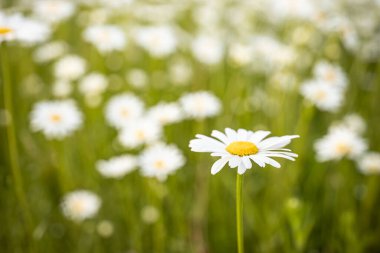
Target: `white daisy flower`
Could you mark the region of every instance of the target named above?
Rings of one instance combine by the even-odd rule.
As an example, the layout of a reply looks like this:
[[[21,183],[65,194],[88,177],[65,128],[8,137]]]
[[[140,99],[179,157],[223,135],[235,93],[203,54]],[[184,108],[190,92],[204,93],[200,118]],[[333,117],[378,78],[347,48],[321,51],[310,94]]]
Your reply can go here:
[[[108,123],[112,126],[116,128],[122,128],[127,126],[134,122],[137,119],[141,117],[144,111],[144,104],[140,98],[131,93],[126,93],[114,96],[110,100],[106,106],[105,113],[106,119]]]
[[[207,35],[200,35],[194,39],[191,46],[192,52],[195,58],[202,63],[208,65],[214,65],[219,63],[222,59],[224,55],[224,45],[221,39],[218,38],[213,36]]]
[[[367,125],[366,127],[366,123],[362,117],[356,114],[348,114],[350,115],[346,115],[343,120],[343,123],[346,127],[359,134],[363,134],[365,132]]]
[[[169,67],[169,77],[171,82],[178,85],[184,85],[188,84],[193,75],[193,71],[191,65],[185,61],[183,60],[176,60],[171,63]]]
[[[75,5],[71,1],[63,0],[40,0],[33,2],[32,8],[35,15],[41,19],[48,22],[54,23],[59,22],[68,18],[74,13],[75,9]]]
[[[162,103],[162,102],[150,108],[147,113],[148,117],[153,119],[159,122],[160,124],[165,125],[178,122],[182,120],[183,118],[183,113],[179,104],[175,103]]]
[[[198,91],[200,92],[189,93],[182,96],[179,101],[187,117],[195,119],[202,119],[215,116],[220,113],[222,106],[220,100],[216,96],[209,92],[205,91]]]
[[[120,178],[136,169],[137,163],[137,158],[131,155],[123,155],[121,156],[114,157],[108,160],[101,160],[96,163],[96,167],[100,174],[104,176],[104,177],[115,178]]]
[[[57,80],[53,83],[52,88],[52,93],[55,97],[59,97],[61,98],[69,96],[72,92],[73,88],[71,83],[69,81],[63,80]]]
[[[144,144],[149,144],[159,140],[162,134],[162,128],[160,124],[156,121],[150,118],[143,118],[141,119],[136,119],[125,126],[121,131],[119,135],[119,140],[122,145],[127,148],[136,148]]]
[[[248,169],[252,168],[252,161],[261,167],[265,167],[266,163],[278,168],[282,167],[280,164],[271,157],[279,157],[294,161],[297,154],[291,152],[291,150],[282,148],[290,143],[292,139],[300,137],[297,135],[290,135],[278,137],[271,137],[264,139],[271,133],[268,131],[257,131],[255,132],[243,129],[234,130],[226,127],[225,134],[215,129],[211,134],[214,138],[199,134],[196,135],[197,138],[190,141],[189,147],[195,152],[209,152],[212,156],[221,157],[212,165],[211,172],[213,175],[217,173],[228,163],[231,168],[238,168],[238,173],[243,174]]]
[[[177,44],[177,39],[173,29],[169,26],[160,25],[156,26],[143,27],[136,30],[135,39],[137,44],[146,50],[151,56],[160,58],[168,55],[172,53],[176,50]]]
[[[54,66],[54,72],[55,76],[57,79],[61,79],[71,81],[77,80],[79,78],[85,73],[86,69],[86,61],[82,58],[78,56],[74,55],[67,55],[56,62]]]
[[[119,27],[112,25],[96,25],[88,27],[84,32],[83,35],[84,40],[92,44],[102,53],[106,53],[115,50],[123,50],[127,43],[126,37],[123,31]]]
[[[347,78],[340,66],[331,64],[325,61],[320,61],[315,65],[314,70],[314,74],[317,79],[327,84],[341,88],[345,88],[347,85]]]
[[[328,134],[322,138],[316,141],[314,147],[317,153],[317,160],[321,161],[338,160],[342,159],[343,157],[347,157],[351,159],[357,158],[359,156],[367,149],[367,144],[364,139],[359,136],[356,132],[346,127],[340,126],[330,127]]]
[[[142,153],[139,158],[139,163],[141,167],[141,172],[144,176],[151,177],[155,177],[162,181],[166,179],[168,175],[172,174],[184,165],[185,159],[180,149],[179,149],[174,145],[169,145],[161,143],[158,143],[145,149]]]
[[[40,131],[49,139],[61,139],[69,135],[76,130],[81,126],[83,121],[82,114],[79,110],[75,103],[71,100],[64,100],[60,101],[46,101],[40,102],[34,105],[33,109],[30,115],[31,122],[31,126],[34,131]]]
[[[100,94],[106,90],[108,85],[108,83],[107,79],[104,75],[99,73],[94,72],[89,74],[82,78],[79,84],[79,90],[83,95],[88,96],[95,96]]]
[[[0,43],[3,41],[10,41],[15,40],[19,41],[28,46],[32,46],[38,43],[45,41],[50,36],[51,32],[50,27],[46,24],[40,21],[29,18],[26,18],[19,13],[7,16],[0,12]]]
[[[61,208],[63,213],[67,218],[72,220],[76,222],[80,222],[88,218],[94,217],[97,213],[101,205],[101,201],[99,197],[95,194],[89,191],[85,190],[79,190],[71,192],[65,195],[61,204]]]
[[[34,60],[38,63],[43,63],[54,60],[61,56],[65,53],[67,49],[67,45],[65,42],[57,41],[55,42],[51,42],[43,45],[38,48],[34,51],[33,56]]]
[[[332,86],[317,80],[313,80],[303,83],[300,89],[301,94],[308,100],[321,110],[335,112],[341,107],[343,100],[343,91],[339,88]]]
[[[364,174],[379,174],[380,172],[380,153],[376,152],[367,152],[369,153],[365,153],[363,156],[362,155],[358,161],[359,170]]]

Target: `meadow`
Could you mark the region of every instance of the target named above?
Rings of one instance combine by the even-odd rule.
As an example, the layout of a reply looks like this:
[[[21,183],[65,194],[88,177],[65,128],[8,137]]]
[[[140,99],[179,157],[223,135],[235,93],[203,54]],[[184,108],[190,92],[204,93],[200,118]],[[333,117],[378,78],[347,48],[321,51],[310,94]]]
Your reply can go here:
[[[260,0],[256,1],[204,0],[180,1],[139,0],[55,0],[11,1],[0,2],[0,158],[0,252],[51,252],[196,253],[237,252],[236,179],[242,177],[242,227],[245,252],[372,253],[380,252],[380,65],[380,1],[362,0]],[[272,132],[266,137],[299,135],[272,159],[252,160],[252,168],[227,162],[223,169],[210,173],[218,155],[202,154],[189,144],[199,134],[210,136],[216,130],[234,136],[225,128],[249,130],[248,134]],[[263,148],[258,141],[250,155],[259,155]],[[287,151],[299,155],[295,159],[283,157]]]

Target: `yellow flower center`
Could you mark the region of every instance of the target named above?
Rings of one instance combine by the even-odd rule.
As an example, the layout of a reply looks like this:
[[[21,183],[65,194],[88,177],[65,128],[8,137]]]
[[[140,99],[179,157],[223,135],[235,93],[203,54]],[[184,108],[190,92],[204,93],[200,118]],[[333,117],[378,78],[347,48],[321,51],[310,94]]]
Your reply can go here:
[[[0,27],[0,35],[5,35],[13,31],[11,30],[13,29],[11,29],[7,27]]]
[[[158,160],[154,162],[154,167],[159,170],[164,169],[165,167],[165,162],[162,160]]]
[[[255,154],[259,151],[256,145],[251,142],[243,141],[236,141],[231,143],[226,147],[226,151],[227,151],[231,154],[241,156],[246,156]]]
[[[351,146],[350,148],[347,144],[346,146],[346,143],[338,143],[336,146],[336,151],[340,154],[344,155],[350,153],[351,151]]]
[[[52,116],[51,114],[51,121],[54,121],[52,122],[57,123],[61,121],[61,116],[57,114],[53,114]]]

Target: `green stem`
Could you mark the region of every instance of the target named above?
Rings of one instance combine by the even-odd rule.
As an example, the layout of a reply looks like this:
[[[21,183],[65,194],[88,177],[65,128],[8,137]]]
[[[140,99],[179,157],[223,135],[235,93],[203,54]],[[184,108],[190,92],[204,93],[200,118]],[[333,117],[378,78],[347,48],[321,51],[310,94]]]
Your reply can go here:
[[[4,109],[10,114],[10,119],[8,123],[6,128],[7,132],[9,157],[10,166],[12,174],[13,180],[13,185],[15,190],[16,196],[21,207],[22,212],[25,220],[26,225],[29,231],[32,229],[32,218],[23,186],[23,181],[20,168],[19,161],[17,143],[16,134],[14,125],[15,121],[13,116],[14,116],[12,96],[12,87],[9,72],[7,49],[6,45],[3,44],[0,48],[1,48],[1,63],[2,81],[2,85],[4,97]]]
[[[243,208],[242,191],[243,175],[241,175],[237,173],[236,184],[236,217],[237,233],[237,237],[238,253],[243,253],[244,251],[244,246],[243,225]]]

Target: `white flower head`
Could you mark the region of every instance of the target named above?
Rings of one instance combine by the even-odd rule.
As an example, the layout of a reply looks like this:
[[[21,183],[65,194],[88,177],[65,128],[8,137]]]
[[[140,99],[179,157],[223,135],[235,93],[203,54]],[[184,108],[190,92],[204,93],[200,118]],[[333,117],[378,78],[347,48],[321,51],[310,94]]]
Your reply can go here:
[[[69,81],[65,80],[56,80],[53,84],[52,89],[52,93],[55,97],[59,97],[61,98],[69,96],[72,92],[73,88],[71,83]]]
[[[359,170],[364,174],[379,174],[380,172],[380,153],[376,152],[368,152],[361,156],[358,161]]]
[[[142,153],[139,158],[139,162],[141,167],[141,173],[145,176],[150,177],[154,177],[162,181],[166,179],[168,175],[172,174],[184,165],[185,159],[180,149],[179,149],[174,145],[169,145],[161,143],[158,143],[145,149]]]
[[[95,194],[89,191],[85,190],[77,190],[79,191],[74,191],[65,195],[61,204],[61,208],[64,216],[76,222],[80,222],[88,218],[94,217],[97,213],[101,205],[101,201],[99,197]]]
[[[148,117],[149,117],[159,122],[160,124],[165,125],[178,122],[182,120],[183,118],[183,112],[179,104],[175,103],[162,103],[162,102],[150,108],[147,113]]]
[[[79,84],[79,90],[83,95],[88,96],[95,96],[100,94],[105,91],[108,85],[108,83],[107,79],[104,75],[99,73],[94,72],[89,74],[82,78]]]
[[[224,55],[224,45],[221,39],[218,38],[214,36],[208,35],[200,35],[194,39],[191,46],[192,52],[195,58],[202,63],[208,65],[214,65],[219,63],[222,59]]]
[[[82,58],[78,56],[74,55],[67,55],[57,61],[54,66],[54,73],[56,78],[71,81],[77,80],[79,78],[85,73],[86,69],[86,61]]]
[[[358,134],[361,134],[365,132],[367,125],[366,127],[366,123],[362,117],[357,114],[349,114],[345,116],[343,120],[343,123],[345,126]]]
[[[40,102],[34,105],[33,109],[30,115],[31,122],[31,126],[34,131],[40,131],[49,139],[61,139],[69,135],[76,130],[81,126],[83,121],[82,114],[77,107],[75,103],[71,100],[64,100],[60,101],[46,101]]]
[[[105,53],[110,52],[116,50],[123,50],[127,43],[126,37],[123,31],[119,27],[111,25],[96,25],[88,27],[83,34],[83,39],[94,45],[101,53]]]
[[[352,159],[356,158],[362,154],[367,148],[367,144],[364,139],[359,136],[356,132],[346,127],[342,126],[336,126],[330,128],[328,134],[322,138],[316,141],[314,147],[317,153],[317,160],[322,162],[332,160],[339,160],[345,157]]]
[[[162,127],[157,121],[147,117],[144,118],[136,119],[125,126],[121,131],[119,135],[119,140],[122,145],[127,148],[136,148],[144,144],[150,144],[158,141],[162,134]]]
[[[196,135],[197,138],[190,141],[190,147],[193,152],[204,152],[211,153],[211,156],[220,157],[213,165],[211,169],[211,174],[216,174],[228,163],[229,167],[234,168],[238,168],[237,172],[242,175],[246,170],[252,168],[252,161],[261,167],[265,167],[267,163],[277,168],[281,167],[280,163],[271,158],[275,157],[279,157],[294,161],[297,154],[293,153],[288,149],[283,148],[290,143],[292,139],[300,137],[297,135],[289,135],[278,137],[271,137],[264,139],[271,133],[268,131],[258,131],[254,132],[249,130],[242,129],[234,130],[226,127],[225,133],[216,130],[212,131],[211,135],[213,138],[199,134]]]
[[[60,57],[66,52],[67,48],[67,46],[65,42],[57,41],[55,42],[50,42],[45,44],[41,46],[35,50],[33,56],[34,60],[38,63],[44,63],[50,61],[51,61]]]
[[[96,167],[100,174],[104,176],[104,177],[115,178],[120,178],[136,169],[137,163],[137,158],[131,155],[123,155],[121,156],[114,157],[108,160],[101,160],[96,163]]]
[[[7,16],[0,12],[0,43],[3,41],[9,41],[16,40],[27,46],[32,46],[36,44],[47,40],[51,33],[50,27],[46,24],[40,21],[25,17],[18,13]]]
[[[303,83],[300,89],[301,94],[308,100],[321,110],[335,112],[341,107],[343,100],[343,92],[340,88],[334,87],[323,82],[317,80],[313,80]]]
[[[38,0],[33,3],[33,11],[36,16],[41,19],[48,22],[54,23],[59,22],[68,18],[73,15],[73,14],[75,10],[75,6],[73,2],[65,0]]]
[[[345,88],[347,85],[347,78],[340,66],[331,64],[325,61],[320,61],[315,65],[314,70],[314,74],[317,79],[329,85],[334,86],[340,88]]]
[[[110,100],[106,106],[105,113],[106,119],[108,123],[112,126],[120,129],[129,125],[137,119],[141,117],[144,111],[144,104],[140,98],[131,93],[126,93],[114,96]]]
[[[175,51],[177,46],[177,39],[173,29],[169,26],[160,25],[156,26],[143,27],[136,30],[135,39],[137,44],[146,50],[150,55],[154,57],[161,58],[169,55]]]
[[[196,92],[190,93],[183,95],[180,99],[180,104],[181,104],[186,116],[190,118],[197,119],[202,119],[215,116],[221,112],[222,106],[220,100],[213,94],[209,92],[205,91]]]

